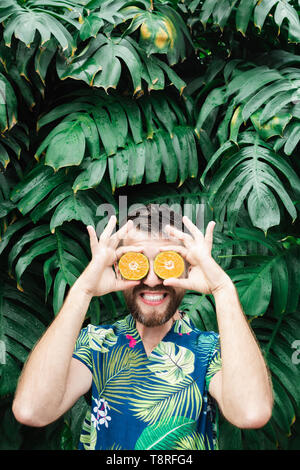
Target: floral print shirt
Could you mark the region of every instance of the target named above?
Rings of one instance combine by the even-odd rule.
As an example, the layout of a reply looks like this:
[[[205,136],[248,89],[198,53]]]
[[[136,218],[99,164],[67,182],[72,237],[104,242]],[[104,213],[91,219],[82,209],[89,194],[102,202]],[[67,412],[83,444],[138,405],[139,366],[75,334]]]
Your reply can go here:
[[[218,449],[216,436],[216,406],[208,392],[210,380],[221,367],[220,341],[217,333],[198,330],[186,314],[175,321],[169,331],[148,357],[131,314],[111,325],[98,326],[90,325],[82,329],[77,340],[73,357],[83,362],[93,373],[92,390],[92,403],[83,423],[79,446],[83,450],[177,450]]]

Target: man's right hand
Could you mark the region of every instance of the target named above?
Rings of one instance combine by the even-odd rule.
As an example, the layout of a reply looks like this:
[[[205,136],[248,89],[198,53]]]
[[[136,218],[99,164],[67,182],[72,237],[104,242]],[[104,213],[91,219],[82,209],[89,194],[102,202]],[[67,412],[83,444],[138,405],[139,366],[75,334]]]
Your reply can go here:
[[[121,246],[117,248],[120,241],[133,226],[133,221],[130,220],[112,235],[114,229],[116,224],[116,216],[111,216],[110,220],[100,236],[99,241],[95,229],[91,226],[87,226],[90,239],[90,246],[92,255],[92,259],[86,268],[76,282],[77,286],[89,296],[101,296],[114,291],[124,290],[138,285],[140,281],[134,281],[118,279],[117,278],[112,266],[126,251],[141,251],[142,247],[128,246]]]
[[[134,225],[132,221],[128,221],[122,228],[112,235],[116,222],[116,217],[112,216],[102,233],[99,240],[93,227],[86,227],[89,233],[92,258],[88,265],[70,289],[60,311],[33,350],[26,363],[20,378],[13,403],[13,413],[18,421],[28,426],[43,427],[56,420],[69,409],[73,406],[75,402],[91,388],[92,380],[92,374],[88,367],[72,356],[75,343],[85,318],[92,296],[101,296],[107,293],[132,287],[140,282],[118,279],[112,266],[127,251],[138,251],[143,249],[131,246],[118,246],[120,240],[126,236],[128,230]]]

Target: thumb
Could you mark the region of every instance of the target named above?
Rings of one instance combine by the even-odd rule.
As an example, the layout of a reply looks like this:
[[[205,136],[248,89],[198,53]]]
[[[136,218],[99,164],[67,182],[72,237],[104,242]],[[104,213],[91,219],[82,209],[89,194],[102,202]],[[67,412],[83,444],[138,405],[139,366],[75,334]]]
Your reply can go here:
[[[141,282],[139,281],[135,281],[127,280],[117,279],[115,285],[115,291],[121,291],[132,288],[136,286]]]
[[[190,289],[190,282],[188,279],[172,278],[168,278],[163,281],[163,285],[167,286],[183,288],[184,289]]]

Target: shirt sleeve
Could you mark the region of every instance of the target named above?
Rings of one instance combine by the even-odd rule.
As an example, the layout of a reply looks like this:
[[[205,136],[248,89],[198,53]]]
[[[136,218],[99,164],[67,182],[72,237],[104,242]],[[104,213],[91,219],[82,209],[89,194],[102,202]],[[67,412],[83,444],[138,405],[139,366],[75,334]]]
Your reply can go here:
[[[219,335],[218,334],[216,340],[214,343],[210,360],[208,366],[205,379],[206,383],[207,390],[209,389],[209,385],[212,378],[221,368],[222,366],[221,352]]]
[[[76,358],[89,368],[91,372],[93,371],[92,364],[92,355],[90,346],[89,335],[89,331],[88,327],[86,327],[81,330],[77,339],[72,357]]]

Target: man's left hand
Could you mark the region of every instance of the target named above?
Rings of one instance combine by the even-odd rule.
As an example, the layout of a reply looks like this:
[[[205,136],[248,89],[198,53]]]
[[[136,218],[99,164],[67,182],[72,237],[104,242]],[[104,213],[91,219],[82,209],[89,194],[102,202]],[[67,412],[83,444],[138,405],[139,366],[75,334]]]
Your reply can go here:
[[[168,225],[164,228],[170,237],[181,241],[184,245],[172,245],[161,247],[159,251],[173,250],[182,255],[190,265],[187,278],[171,278],[164,280],[163,284],[175,287],[179,287],[190,290],[194,290],[204,294],[214,294],[221,289],[233,284],[230,278],[216,262],[213,258],[211,254],[213,242],[213,231],[216,224],[213,220],[209,222],[206,229],[205,235],[199,230],[187,216],[183,216],[183,222],[191,234],[185,233],[172,226]]]

